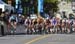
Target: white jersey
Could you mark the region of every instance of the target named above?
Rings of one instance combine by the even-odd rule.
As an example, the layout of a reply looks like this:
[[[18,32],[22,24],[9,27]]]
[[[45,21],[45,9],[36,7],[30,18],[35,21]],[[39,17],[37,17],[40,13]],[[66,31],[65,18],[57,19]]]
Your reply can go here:
[[[30,18],[29,21],[28,20],[27,18],[24,23],[26,25],[28,25],[28,23],[30,24],[31,22]]]
[[[65,22],[64,18],[62,21],[63,22]]]
[[[73,26],[75,27],[75,22],[74,20]]]
[[[66,23],[70,22],[68,21],[70,20],[66,20]]]
[[[50,21],[52,26],[52,19]]]
[[[71,20],[68,20],[69,25],[71,22]]]
[[[73,25],[75,25],[75,20],[73,20]]]

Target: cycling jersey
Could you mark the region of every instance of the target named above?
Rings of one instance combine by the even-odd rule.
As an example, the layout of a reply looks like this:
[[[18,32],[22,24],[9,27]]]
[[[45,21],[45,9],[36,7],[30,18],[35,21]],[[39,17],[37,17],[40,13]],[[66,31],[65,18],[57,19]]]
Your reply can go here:
[[[52,22],[53,25],[56,25],[57,23],[56,19],[53,19]]]

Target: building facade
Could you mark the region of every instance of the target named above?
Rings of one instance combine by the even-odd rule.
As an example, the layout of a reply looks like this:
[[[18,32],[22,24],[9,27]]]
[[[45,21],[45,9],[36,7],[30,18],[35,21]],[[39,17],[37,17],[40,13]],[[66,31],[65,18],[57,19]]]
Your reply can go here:
[[[75,0],[72,0],[72,4],[71,2],[72,6],[71,4],[72,10],[75,14]]]
[[[59,6],[59,10],[58,13],[59,11],[62,16],[65,15],[66,15],[68,18],[70,13],[71,15],[71,13],[75,15],[73,11],[74,9],[74,5],[75,7],[74,1],[67,2],[66,0],[57,0],[59,1],[58,8]]]

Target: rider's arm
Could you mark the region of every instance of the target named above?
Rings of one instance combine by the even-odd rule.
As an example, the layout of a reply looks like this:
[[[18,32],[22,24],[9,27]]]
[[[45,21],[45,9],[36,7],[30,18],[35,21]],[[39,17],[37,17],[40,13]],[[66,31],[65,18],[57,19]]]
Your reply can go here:
[[[11,22],[11,18],[9,18],[8,21]]]
[[[27,21],[27,20],[27,18],[24,22],[25,26]]]

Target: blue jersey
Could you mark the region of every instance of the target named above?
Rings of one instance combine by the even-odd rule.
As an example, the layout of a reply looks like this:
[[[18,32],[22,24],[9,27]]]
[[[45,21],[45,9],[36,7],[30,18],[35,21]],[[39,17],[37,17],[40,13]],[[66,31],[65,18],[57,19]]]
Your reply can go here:
[[[17,17],[13,15],[13,17],[12,15],[9,19],[11,22],[13,20],[17,22],[18,21]]]
[[[53,25],[56,25],[57,22],[56,19],[52,19],[54,20],[52,21]]]

